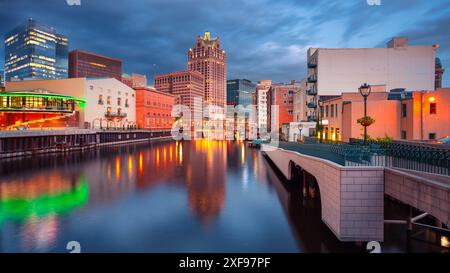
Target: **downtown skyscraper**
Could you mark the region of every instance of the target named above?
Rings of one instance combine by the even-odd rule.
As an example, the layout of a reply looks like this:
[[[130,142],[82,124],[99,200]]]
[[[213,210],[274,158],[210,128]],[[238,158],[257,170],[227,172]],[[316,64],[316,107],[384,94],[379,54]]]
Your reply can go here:
[[[68,39],[65,35],[58,34],[54,28],[37,23],[34,19],[29,19],[26,23],[15,28],[6,34],[4,42],[5,46],[5,75],[6,81],[17,79],[46,79],[67,78],[68,74]]]
[[[193,48],[189,49],[188,54],[188,71],[198,71],[205,77],[205,89],[204,102],[205,106],[216,106],[225,108],[226,104],[226,53],[221,47],[219,38],[211,39],[209,32],[206,32],[204,36],[200,36],[199,35]]]

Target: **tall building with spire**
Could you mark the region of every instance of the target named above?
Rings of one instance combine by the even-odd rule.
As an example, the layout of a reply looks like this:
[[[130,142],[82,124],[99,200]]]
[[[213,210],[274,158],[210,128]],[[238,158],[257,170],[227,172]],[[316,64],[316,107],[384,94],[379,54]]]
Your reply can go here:
[[[219,38],[211,39],[210,32],[205,32],[204,37],[200,36],[199,35],[193,48],[189,49],[188,54],[188,71],[198,71],[205,77],[205,91],[204,100],[205,106],[219,106],[225,109],[226,103],[226,53],[221,47]]]

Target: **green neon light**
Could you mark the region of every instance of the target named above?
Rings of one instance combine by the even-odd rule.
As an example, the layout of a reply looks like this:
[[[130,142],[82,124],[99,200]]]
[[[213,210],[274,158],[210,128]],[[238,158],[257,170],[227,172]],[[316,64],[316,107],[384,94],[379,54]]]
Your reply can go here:
[[[69,96],[60,95],[52,94],[43,94],[33,93],[15,92],[0,92],[0,97],[25,97],[44,98],[53,98],[60,99],[73,100],[79,103],[86,103],[85,99],[77,98]]]
[[[76,208],[82,207],[87,204],[89,195],[89,187],[85,177],[82,177],[77,187],[67,192],[52,194],[45,194],[32,199],[4,199],[0,200],[0,228],[4,221],[8,220],[17,221],[23,221],[33,216],[39,217],[43,217],[51,214],[55,214],[59,215],[68,213]]]

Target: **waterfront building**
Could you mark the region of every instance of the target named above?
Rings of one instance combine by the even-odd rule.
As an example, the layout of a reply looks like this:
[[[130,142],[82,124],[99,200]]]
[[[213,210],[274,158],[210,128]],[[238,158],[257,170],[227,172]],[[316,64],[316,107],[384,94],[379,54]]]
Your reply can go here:
[[[311,110],[307,107],[307,80],[305,79],[300,82],[299,86],[294,86],[293,107],[293,121],[296,122],[315,121],[315,116],[310,113],[307,112]],[[308,120],[308,116],[309,118],[311,120]]]
[[[69,53],[69,78],[90,78],[99,77],[114,78],[120,81],[122,80],[122,61],[118,59],[101,55],[95,53],[79,50],[75,50]]]
[[[42,90],[49,92],[83,99],[86,104],[75,106],[75,114],[78,118],[78,124],[73,127],[86,128],[128,128],[136,125],[136,110],[135,91],[115,78],[72,78],[70,79],[40,80],[13,82],[9,82],[5,91],[19,91]]]
[[[190,111],[190,121],[184,117],[183,122],[191,122],[191,132],[195,135],[200,136],[202,128],[203,112],[203,102],[205,86],[204,76],[200,72],[194,71],[178,71],[172,73],[154,76],[154,86],[157,90],[166,93],[174,94],[175,105],[179,105]],[[189,126],[186,123],[185,126]]]
[[[253,95],[256,91],[256,85],[250,81],[246,79],[236,79],[232,80],[227,80],[227,105],[235,105],[233,106],[241,105],[245,107],[252,105],[253,101]]]
[[[260,80],[256,88],[256,97],[255,99],[256,103],[257,119],[258,133],[259,137],[263,137],[269,132],[270,124],[270,118],[269,113],[271,105],[270,104],[270,95],[269,91],[272,84],[272,80]]]
[[[288,127],[290,123],[294,121],[294,96],[295,92],[301,92],[302,87],[300,82],[293,80],[288,84],[280,83],[271,85],[270,91],[271,106],[274,106],[278,108],[275,112],[272,109],[270,112],[270,118],[276,124],[271,124],[271,126],[278,126],[278,130],[281,134],[281,139],[287,139],[287,134],[282,129],[283,125]],[[277,128],[271,128],[272,131]]]
[[[135,89],[136,95],[136,119],[138,128],[155,130],[160,129],[171,129],[173,122],[172,111],[174,103],[174,95],[170,94],[170,93],[158,91],[154,88],[140,87]]]
[[[4,42],[5,46],[5,77],[6,81],[29,79],[46,79],[67,78],[68,74],[68,38],[60,34],[52,27],[41,24],[30,18],[26,23],[15,28],[6,34]]]
[[[450,89],[439,89],[436,91],[415,91],[409,92],[402,90],[394,90],[390,92],[386,92],[386,86],[372,86],[372,92],[368,98],[367,105],[367,115],[374,119],[376,122],[367,128],[367,133],[370,138],[381,138],[388,136],[397,140],[413,140],[425,141],[441,139],[450,135],[450,127],[447,125],[450,118],[450,113],[448,109],[450,105]],[[363,127],[357,123],[358,119],[364,116],[364,105],[363,98],[359,93],[349,92],[336,97],[324,101],[321,115],[324,128],[322,137],[326,139],[348,142],[352,138],[363,139]]]
[[[126,74],[122,74],[122,76],[121,81],[132,88],[138,88],[147,87],[148,82],[147,80],[147,76],[145,75],[134,73],[130,74],[132,75]]]
[[[388,91],[393,89],[404,88],[407,90],[435,90],[436,66],[435,61],[438,45],[428,45],[412,46],[408,44],[408,38],[404,37],[395,37],[388,43],[386,48],[310,48],[307,53],[307,74],[309,99],[311,102],[308,107],[316,113],[317,107],[318,95],[340,95],[341,92],[357,92],[361,84],[365,82],[376,84],[385,85]]]
[[[49,92],[45,90],[31,90],[29,91],[16,91],[0,92],[0,130],[19,128],[40,128],[47,127],[57,128],[78,127],[79,123],[79,116],[77,110],[84,106],[85,100],[83,99]]]
[[[204,103],[208,106],[216,106],[224,109],[226,104],[226,53],[221,47],[219,38],[211,39],[209,32],[206,32],[204,36],[198,36],[198,37],[193,48],[189,49],[188,54],[188,71],[198,71],[203,75],[205,80],[204,97]]]

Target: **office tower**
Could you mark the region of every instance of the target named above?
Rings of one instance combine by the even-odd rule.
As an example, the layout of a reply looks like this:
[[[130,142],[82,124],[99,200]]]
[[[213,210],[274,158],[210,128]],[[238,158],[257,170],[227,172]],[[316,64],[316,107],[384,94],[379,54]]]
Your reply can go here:
[[[199,35],[193,48],[189,49],[188,56],[188,71],[198,71],[205,77],[205,90],[204,101],[205,105],[225,107],[226,103],[226,53],[221,47],[219,38],[211,39],[209,32],[206,32],[204,36],[200,36]]]
[[[227,104],[236,106],[237,105],[241,105],[245,107],[252,105],[253,100],[252,97],[256,90],[256,85],[250,81],[246,79],[236,79],[232,80],[227,80]]]
[[[118,59],[97,54],[85,51],[79,50],[75,50],[69,53],[69,78],[79,78],[83,77],[90,78],[115,78],[120,81],[122,80],[122,61]]]
[[[34,19],[29,19],[26,23],[15,28],[5,35],[5,77],[6,81],[28,79],[46,79],[67,78],[68,72],[68,39],[65,35],[58,34],[54,28],[37,23]]]

